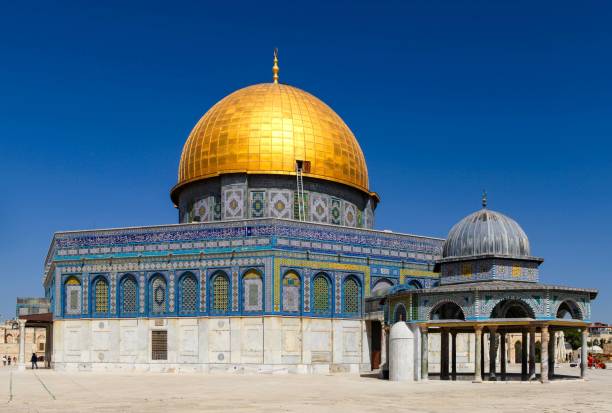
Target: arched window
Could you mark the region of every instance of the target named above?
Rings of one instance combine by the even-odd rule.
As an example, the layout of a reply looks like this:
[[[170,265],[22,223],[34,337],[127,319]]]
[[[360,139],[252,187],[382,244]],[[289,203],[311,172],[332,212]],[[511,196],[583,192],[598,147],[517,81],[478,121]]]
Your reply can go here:
[[[81,284],[80,280],[76,277],[69,277],[65,283],[65,310],[66,314],[72,315],[81,314]]]
[[[195,313],[197,308],[198,286],[197,281],[195,277],[192,273],[186,273],[181,279],[179,286],[179,313],[184,314]]]
[[[11,334],[7,334],[6,337],[6,343],[8,344],[12,344],[13,342],[13,336]]]
[[[154,314],[161,314],[167,312],[167,286],[164,277],[158,274],[153,279],[151,283],[150,299],[151,303],[151,312]]]
[[[327,313],[331,311],[331,294],[329,281],[327,279],[324,275],[317,275],[313,282],[313,292],[314,296],[313,303],[313,311],[316,313]]]
[[[99,277],[94,282],[94,313],[107,313],[109,309],[109,292],[108,283],[105,278]]]
[[[213,280],[213,300],[212,307],[213,311],[220,312],[225,312],[229,311],[229,295],[230,291],[229,286],[229,279],[224,273],[220,273],[215,276]]]
[[[407,314],[405,306],[402,304],[397,304],[395,308],[393,320],[394,323],[401,321],[406,321],[407,319]]]
[[[243,311],[262,311],[262,278],[258,272],[254,270],[248,270],[243,277]]]
[[[360,287],[358,282],[354,277],[349,277],[344,280],[343,286],[343,293],[342,312],[348,314],[359,314],[361,305],[361,300]]]
[[[120,287],[120,300],[121,304],[120,306],[120,310],[122,314],[133,314],[137,313],[138,301],[138,287],[137,283],[135,279],[132,275],[126,275],[121,282]]]
[[[283,311],[288,312],[299,312],[300,308],[300,291],[301,283],[299,275],[293,271],[288,271],[283,278],[282,303]]]

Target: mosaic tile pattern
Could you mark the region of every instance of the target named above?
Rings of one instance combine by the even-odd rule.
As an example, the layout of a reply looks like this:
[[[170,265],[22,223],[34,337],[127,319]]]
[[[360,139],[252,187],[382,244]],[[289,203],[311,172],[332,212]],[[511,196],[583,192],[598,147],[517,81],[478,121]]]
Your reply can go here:
[[[250,218],[261,218],[265,217],[266,209],[265,198],[266,192],[262,190],[263,191],[249,191],[249,214]]]
[[[293,191],[285,190],[270,190],[268,194],[268,216],[270,217],[286,219],[293,219]]]
[[[246,217],[244,209],[245,198],[244,200],[245,192],[244,186],[227,186],[222,188],[223,206],[222,205],[223,215],[223,219],[240,219]]]
[[[311,193],[310,199],[310,203],[311,219],[313,222],[324,223],[329,223],[329,210],[328,201],[327,197],[321,194],[315,193]]]
[[[342,214],[341,199],[331,197],[331,201],[330,218],[330,222],[335,225],[341,225],[342,223]]]

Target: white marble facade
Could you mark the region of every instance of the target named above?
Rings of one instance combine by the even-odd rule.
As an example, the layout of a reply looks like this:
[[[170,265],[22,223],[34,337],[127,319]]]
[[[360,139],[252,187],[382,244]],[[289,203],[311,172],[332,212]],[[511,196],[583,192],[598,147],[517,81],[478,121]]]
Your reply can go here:
[[[247,317],[139,319],[102,319],[58,320],[54,322],[54,344],[53,353],[54,369],[61,370],[110,371],[200,372],[204,373],[223,372],[248,373],[314,373],[347,372],[355,373],[370,369],[369,350],[364,321],[358,320],[265,316],[267,317]],[[167,331],[167,360],[152,360],[152,332],[157,330]]]

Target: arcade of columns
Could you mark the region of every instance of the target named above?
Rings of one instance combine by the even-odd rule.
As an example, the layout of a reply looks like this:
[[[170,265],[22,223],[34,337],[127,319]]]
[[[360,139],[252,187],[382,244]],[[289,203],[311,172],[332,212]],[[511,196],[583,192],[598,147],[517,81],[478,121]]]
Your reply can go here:
[[[587,366],[587,343],[588,331],[585,323],[576,323],[555,321],[551,322],[526,321],[517,325],[517,322],[470,322],[445,320],[441,322],[434,321],[426,323],[420,325],[421,335],[421,380],[427,380],[429,373],[428,333],[437,333],[441,335],[440,367],[440,380],[457,380],[457,364],[456,360],[457,350],[456,338],[458,333],[475,333],[475,367],[473,383],[481,383],[485,377],[485,343],[484,336],[485,332],[489,334],[489,364],[488,381],[497,381],[496,363],[498,344],[500,348],[500,366],[499,379],[503,381],[507,380],[506,335],[510,333],[522,333],[521,346],[521,380],[536,380],[536,333],[540,332],[541,344],[540,363],[541,367],[540,382],[545,383],[554,378],[555,354],[555,337],[556,331],[572,326],[580,329],[582,342],[580,361],[580,377],[585,378]]]

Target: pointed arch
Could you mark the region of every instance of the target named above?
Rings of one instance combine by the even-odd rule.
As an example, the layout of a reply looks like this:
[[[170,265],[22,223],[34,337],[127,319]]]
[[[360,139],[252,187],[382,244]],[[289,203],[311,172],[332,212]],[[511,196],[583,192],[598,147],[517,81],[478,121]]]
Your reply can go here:
[[[342,289],[342,313],[357,315],[361,313],[362,292],[360,280],[355,275],[350,275],[344,278]]]
[[[397,303],[394,309],[393,316],[393,323],[396,323],[400,321],[407,321],[407,312],[406,307],[401,303]]]
[[[199,287],[198,281],[194,273],[189,271],[183,273],[179,279],[178,286],[178,304],[179,314],[193,314],[197,312],[198,305]]]
[[[82,287],[81,282],[79,278],[75,276],[69,276],[64,283],[64,301],[65,299],[64,311],[66,315],[77,315],[81,314],[82,291]]]
[[[331,280],[327,274],[323,273],[319,273],[314,276],[312,284],[313,303],[312,307],[314,313],[323,314],[327,314],[332,312],[332,287]]]
[[[282,292],[281,296],[282,302],[282,311],[287,312],[296,313],[300,311],[301,307],[301,278],[298,272],[294,270],[289,270],[284,273],[282,284]]]
[[[249,269],[242,275],[242,310],[248,312],[259,312],[263,311],[263,278],[261,272],[255,269]]]
[[[230,311],[230,281],[228,275],[223,271],[218,271],[211,276],[211,311],[215,313],[224,313]]]
[[[99,275],[94,278],[91,282],[91,289],[90,287],[91,295],[90,301],[91,305],[92,313],[96,315],[108,314],[110,306],[109,293],[109,285],[108,281],[105,276]]]
[[[136,278],[133,274],[124,274],[120,280],[119,285],[119,311],[121,315],[133,316],[137,313],[139,304],[139,287]]]
[[[151,314],[156,315],[163,314],[167,312],[168,306],[168,295],[167,284],[166,279],[163,274],[159,273],[155,273],[150,279],[149,284],[150,288],[149,297],[150,310]]]

